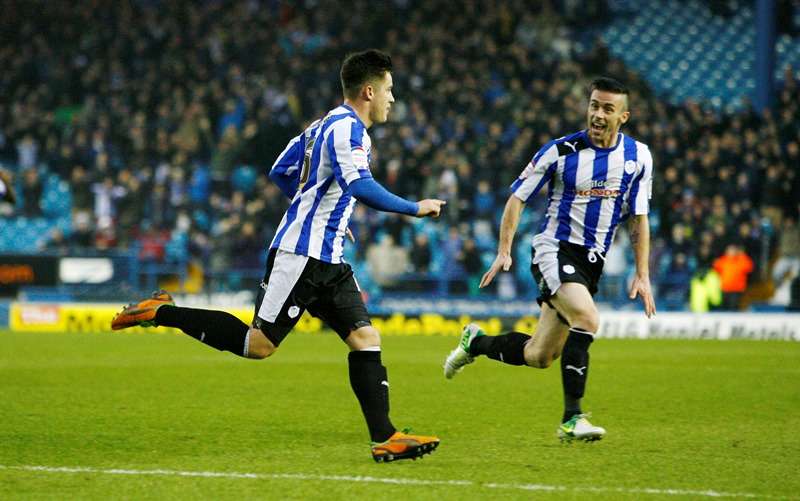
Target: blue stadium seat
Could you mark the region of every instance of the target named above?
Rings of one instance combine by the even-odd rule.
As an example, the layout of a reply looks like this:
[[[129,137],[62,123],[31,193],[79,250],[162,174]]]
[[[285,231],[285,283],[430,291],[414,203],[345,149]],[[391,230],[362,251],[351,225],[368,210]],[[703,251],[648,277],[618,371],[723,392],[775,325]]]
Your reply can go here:
[[[231,183],[235,191],[240,191],[248,195],[251,194],[255,186],[257,175],[256,171],[253,167],[244,165],[236,168],[233,172],[231,179]]]
[[[668,100],[675,102],[691,99],[708,102],[715,108],[734,106],[734,110],[743,105],[745,96],[751,99],[756,85],[753,75],[755,42],[755,14],[751,5],[741,5],[729,19],[715,16],[704,2],[697,0],[662,0],[650,2],[640,2],[636,8],[626,10],[631,4],[623,2],[609,2],[613,12],[624,12],[631,15],[614,16],[613,20],[603,31],[603,37],[612,54],[623,59],[628,66],[642,73],[657,92],[665,94]],[[782,81],[785,66],[800,67],[800,37],[779,36],[776,45],[776,78]],[[688,75],[697,75],[697,80],[687,80]]]

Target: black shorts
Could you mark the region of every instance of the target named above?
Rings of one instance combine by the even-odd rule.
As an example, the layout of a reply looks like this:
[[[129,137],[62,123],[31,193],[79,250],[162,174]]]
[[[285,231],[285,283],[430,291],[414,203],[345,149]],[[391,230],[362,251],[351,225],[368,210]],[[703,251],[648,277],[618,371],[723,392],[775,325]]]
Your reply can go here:
[[[531,266],[531,271],[539,289],[540,294],[537,300],[540,306],[544,301],[549,304],[549,300],[562,283],[580,283],[586,286],[593,297],[598,289],[597,285],[602,274],[605,256],[579,245],[559,240],[558,246],[535,248]]]
[[[278,346],[296,324],[305,310],[324,321],[344,340],[352,331],[371,324],[361,293],[349,263],[332,264],[278,250],[272,249],[269,254],[265,276],[259,290],[255,306],[253,327],[260,329],[274,345]]]

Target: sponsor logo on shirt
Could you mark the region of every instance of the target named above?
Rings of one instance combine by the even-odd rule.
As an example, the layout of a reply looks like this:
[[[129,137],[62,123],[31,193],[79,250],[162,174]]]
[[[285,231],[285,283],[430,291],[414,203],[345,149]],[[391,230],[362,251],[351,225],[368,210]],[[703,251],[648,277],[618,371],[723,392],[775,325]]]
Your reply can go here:
[[[610,198],[617,197],[620,193],[620,189],[612,189],[606,188],[606,182],[601,180],[593,181],[588,189],[580,189],[576,190],[576,195],[582,197],[590,197],[594,198],[598,197],[603,198]]]

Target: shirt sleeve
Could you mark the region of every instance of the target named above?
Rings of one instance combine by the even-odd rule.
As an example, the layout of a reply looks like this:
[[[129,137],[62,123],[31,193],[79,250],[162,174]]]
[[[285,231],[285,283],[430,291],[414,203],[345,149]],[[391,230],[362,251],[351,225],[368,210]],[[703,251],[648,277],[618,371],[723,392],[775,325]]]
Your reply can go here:
[[[299,184],[301,168],[304,156],[305,134],[302,133],[290,141],[274,163],[269,173],[270,179],[277,184],[287,197],[293,198]]]
[[[652,193],[652,180],[653,166],[652,155],[647,147],[642,147],[638,153],[641,163],[642,169],[639,174],[635,178],[631,188],[631,199],[633,202],[633,214],[638,215],[649,214],[649,203]]]
[[[368,206],[375,209],[386,212],[392,212],[410,215],[416,215],[418,211],[418,203],[404,199],[390,192],[378,183],[372,178],[367,179],[361,178],[353,181],[349,186],[354,197]]]
[[[515,182],[510,187],[512,194],[524,202],[527,202],[538,193],[545,184],[551,180],[558,164],[558,150],[556,145],[551,142],[546,145],[541,149],[537,153],[527,165]]]
[[[369,153],[371,146],[369,138],[363,125],[360,121],[353,119],[341,120],[341,124],[336,124],[328,136],[327,141],[333,171],[337,181],[348,185],[359,179],[368,179],[373,178],[369,169]]]

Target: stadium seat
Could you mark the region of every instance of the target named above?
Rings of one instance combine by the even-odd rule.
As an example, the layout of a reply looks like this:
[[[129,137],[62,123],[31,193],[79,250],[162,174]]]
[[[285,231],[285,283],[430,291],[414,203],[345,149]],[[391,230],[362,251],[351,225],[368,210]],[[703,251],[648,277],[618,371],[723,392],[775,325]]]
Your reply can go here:
[[[255,186],[257,175],[256,171],[253,167],[244,165],[236,168],[233,172],[231,179],[231,183],[234,190],[243,192],[247,195],[251,194]]]
[[[635,13],[634,17],[618,16],[603,30],[603,38],[612,54],[621,58],[626,64],[642,73],[658,94],[665,95],[673,104],[688,99],[707,102],[714,108],[741,108],[747,96],[752,100],[755,83],[752,73],[755,44],[755,14],[752,6],[745,6],[739,9],[729,18],[724,19],[713,14],[705,3],[698,0],[682,2],[674,0],[641,3],[633,10],[627,2],[611,2],[610,7],[617,13]],[[800,38],[783,35],[777,39],[775,78],[781,81],[785,66],[800,67]],[[690,75],[696,76],[697,80],[680,85]]]

